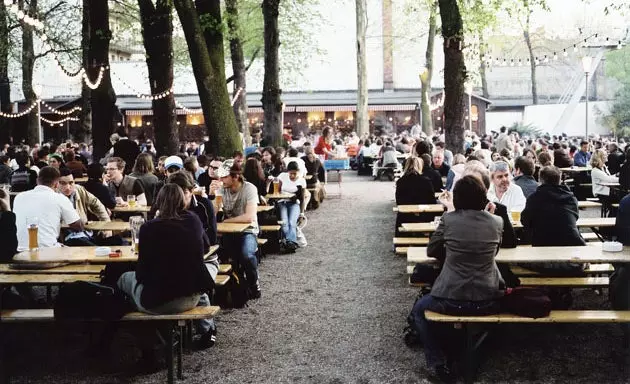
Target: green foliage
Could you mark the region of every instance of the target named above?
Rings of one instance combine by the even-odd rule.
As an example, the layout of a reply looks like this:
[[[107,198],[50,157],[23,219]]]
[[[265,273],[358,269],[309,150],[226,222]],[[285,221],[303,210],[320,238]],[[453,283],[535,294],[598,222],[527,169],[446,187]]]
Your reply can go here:
[[[595,111],[598,116],[598,122],[605,126],[618,136],[623,137],[630,137],[630,47],[626,46],[619,50],[610,51],[606,55],[606,76],[613,78],[619,81],[621,87],[617,93],[608,113],[599,110]]]
[[[605,65],[606,76],[611,77],[619,81],[624,87],[630,87],[630,46],[625,46],[619,50],[610,51],[606,53],[606,67]]]
[[[517,132],[520,136],[539,137],[543,136],[543,131],[538,127],[531,124],[525,124],[517,122],[508,127],[508,131],[513,131]]]

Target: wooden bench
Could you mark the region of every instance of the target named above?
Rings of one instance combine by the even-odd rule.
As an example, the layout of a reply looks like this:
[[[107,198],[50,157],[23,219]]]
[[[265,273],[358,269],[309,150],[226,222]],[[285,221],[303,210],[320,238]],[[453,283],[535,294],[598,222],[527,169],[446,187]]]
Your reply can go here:
[[[260,246],[265,245],[268,241],[268,239],[262,238],[257,238],[257,244]]]
[[[559,310],[550,312],[549,316],[540,318],[533,318],[523,317],[511,314],[501,314],[482,316],[457,316],[445,315],[429,311],[425,311],[425,316],[428,321],[434,322],[458,324],[463,330],[466,340],[466,351],[464,355],[464,379],[466,383],[472,383],[477,369],[476,356],[476,352],[487,336],[489,332],[485,329],[475,329],[470,325],[510,323],[541,324],[576,323],[630,323],[630,311],[600,310]],[[629,337],[626,333],[625,337]]]
[[[395,254],[398,256],[405,256],[407,255],[407,251],[409,247],[396,247],[395,250]]]
[[[393,242],[394,245],[427,245],[429,242],[429,238],[427,237],[394,237]]]
[[[29,274],[0,274],[0,285],[18,285],[25,284],[37,286],[41,286],[56,285],[78,281],[100,282],[100,276],[97,274],[45,274],[31,273]]]
[[[28,264],[17,264],[13,265],[9,264],[0,264],[0,273],[13,274],[94,274],[98,275],[103,269],[103,265],[93,265],[77,264],[65,265],[52,268],[42,269],[35,269],[23,268],[28,267]]]
[[[175,369],[173,349],[175,338],[177,338],[177,375],[179,379],[183,379],[183,367],[182,363],[183,351],[183,338],[185,331],[186,322],[194,320],[210,319],[215,317],[219,313],[220,308],[216,306],[208,306],[206,307],[197,307],[185,312],[177,314],[159,315],[151,315],[140,312],[134,312],[126,314],[120,321],[149,321],[161,323],[167,336],[165,345],[166,351],[167,373],[167,379],[169,384],[174,383],[174,367]],[[10,323],[26,323],[49,322],[54,321],[54,309],[19,309],[17,310],[4,310],[0,311],[0,321],[5,324]],[[0,371],[4,370],[8,381],[9,370],[3,360]],[[2,327],[3,332],[7,327]]]
[[[593,241],[593,242],[597,241],[601,241],[597,234],[592,232],[584,232],[586,233],[581,233],[581,234],[585,241],[589,242]]]
[[[220,274],[216,276],[215,281],[215,286],[219,287],[223,287],[227,285],[227,284],[230,280],[231,276],[229,275],[224,274]]]
[[[232,272],[232,265],[230,264],[221,264],[219,265],[218,274],[224,275]]]
[[[584,273],[589,274],[609,274],[614,272],[614,268],[611,264],[605,263],[600,264],[590,264],[589,267],[584,270]],[[513,265],[509,267],[515,275],[522,276],[536,276],[541,273],[521,266]]]
[[[267,232],[276,232],[280,231],[281,227],[281,225],[263,225],[261,226],[260,227],[260,232],[264,233]]]

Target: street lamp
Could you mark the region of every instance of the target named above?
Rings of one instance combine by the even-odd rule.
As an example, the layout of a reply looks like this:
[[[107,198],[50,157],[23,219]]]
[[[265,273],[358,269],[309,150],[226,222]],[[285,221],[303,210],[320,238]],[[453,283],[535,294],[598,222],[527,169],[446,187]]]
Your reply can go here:
[[[591,70],[592,60],[592,56],[584,56],[582,59],[582,65],[585,76],[586,85],[585,92],[586,97],[585,98],[585,127],[586,139],[588,142],[588,108],[589,94],[588,89],[589,77],[589,73]]]

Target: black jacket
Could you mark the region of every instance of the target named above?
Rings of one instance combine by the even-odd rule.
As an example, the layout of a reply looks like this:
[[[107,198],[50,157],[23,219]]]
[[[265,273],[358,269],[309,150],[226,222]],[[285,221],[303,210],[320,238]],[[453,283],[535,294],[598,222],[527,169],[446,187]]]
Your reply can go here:
[[[429,179],[416,173],[410,173],[402,176],[396,183],[396,205],[435,204],[436,200],[432,183]],[[428,222],[432,221],[434,217],[441,215],[434,213],[421,213],[417,214],[403,213],[398,213],[396,217],[396,223],[395,232],[397,237],[402,234],[397,230],[402,223]]]
[[[608,155],[607,164],[607,166],[611,175],[615,175],[616,174],[620,171],[621,167],[624,162],[625,158],[624,154],[619,150],[613,152]]]
[[[585,241],[581,236],[576,224],[579,214],[577,200],[565,185],[545,185],[540,186],[527,200],[525,208],[521,214],[521,221],[527,230],[531,230],[532,246],[570,246],[585,245]]]
[[[97,197],[104,206],[109,209],[114,209],[116,206],[116,201],[114,197],[110,192],[109,188],[100,181],[95,179],[90,179],[82,186],[89,192],[93,195]]]
[[[18,241],[17,238],[16,217],[14,213],[10,211],[0,212],[0,263],[5,262],[10,262],[12,258],[17,252]]]
[[[12,171],[11,167],[10,167],[5,164],[0,164],[0,184],[8,184],[10,183],[10,179],[9,177],[12,172]]]
[[[210,290],[214,287],[213,281],[203,261],[203,257],[209,248],[209,242],[198,216],[190,212],[186,211],[181,214],[181,218],[168,220],[157,218],[146,223],[141,227],[139,235],[139,255],[136,270],[137,281],[144,286],[141,298],[142,306],[150,310],[177,298],[184,297]]]
[[[615,227],[615,231],[619,241],[625,245],[630,245],[630,195],[626,195],[619,203],[619,207],[616,218]]]
[[[423,171],[422,175],[426,177],[432,182],[433,188],[435,192],[440,192],[444,188],[441,176],[439,172],[435,170],[431,167],[426,167],[426,165],[423,169]]]

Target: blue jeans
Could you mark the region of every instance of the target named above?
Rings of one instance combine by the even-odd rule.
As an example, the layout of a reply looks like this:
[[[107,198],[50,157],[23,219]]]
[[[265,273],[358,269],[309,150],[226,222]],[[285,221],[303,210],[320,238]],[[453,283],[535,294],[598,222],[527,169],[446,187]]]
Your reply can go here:
[[[258,263],[256,253],[258,248],[256,235],[249,233],[245,233],[243,234],[225,234],[222,238],[222,246],[225,250],[232,258],[233,266],[235,270],[240,270],[239,266],[242,267],[245,273],[247,281],[250,287],[258,285]]]
[[[437,298],[429,294],[424,296],[414,304],[412,312],[414,319],[414,327],[421,337],[424,347],[426,363],[429,368],[433,368],[446,363],[444,348],[446,346],[442,344],[439,335],[438,324],[427,321],[424,314],[425,310],[429,310],[438,313],[450,315],[487,315],[499,312],[499,302],[495,300],[472,302],[474,301],[462,301]]]
[[[282,222],[282,231],[286,240],[295,243],[297,242],[297,234],[296,230],[297,226],[297,221],[299,217],[300,211],[300,206],[298,203],[288,202],[279,202],[278,205],[279,215]]]

